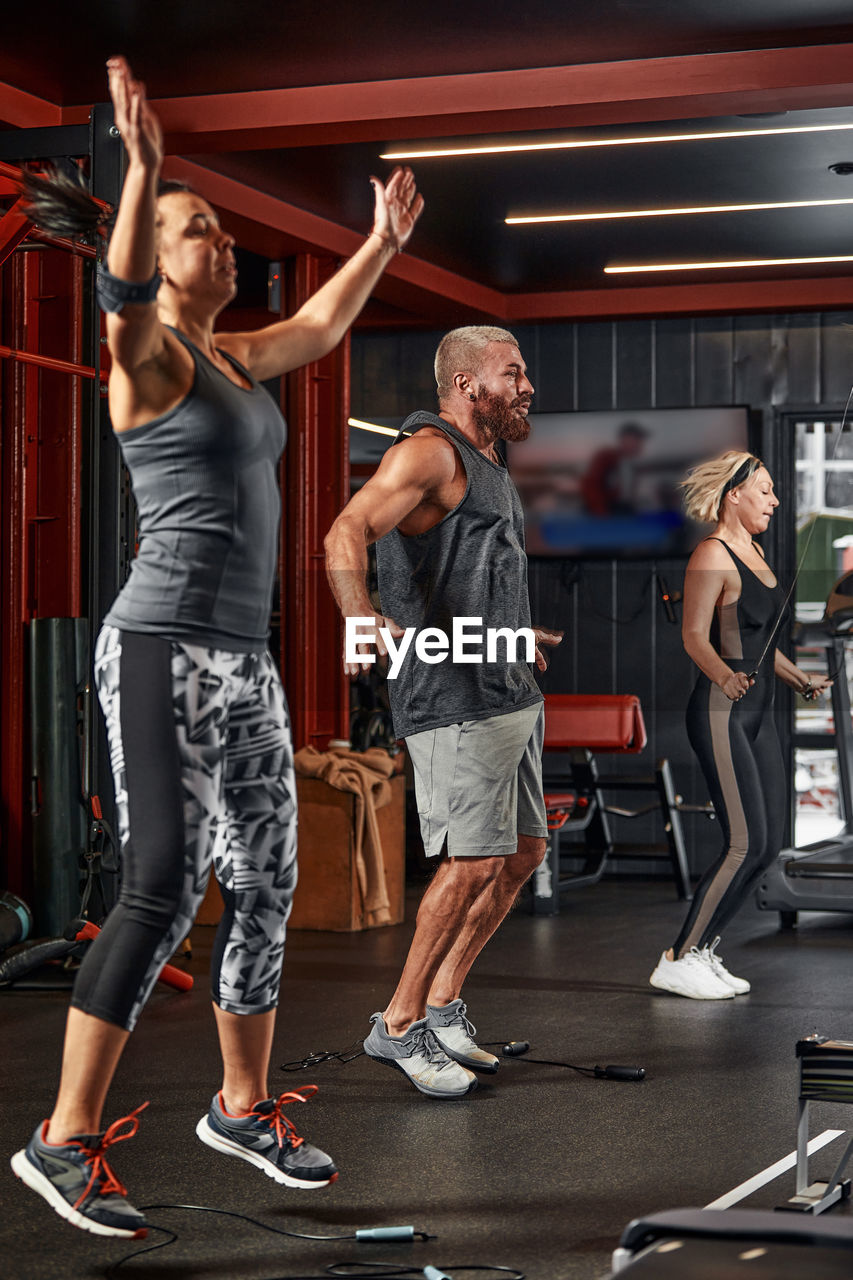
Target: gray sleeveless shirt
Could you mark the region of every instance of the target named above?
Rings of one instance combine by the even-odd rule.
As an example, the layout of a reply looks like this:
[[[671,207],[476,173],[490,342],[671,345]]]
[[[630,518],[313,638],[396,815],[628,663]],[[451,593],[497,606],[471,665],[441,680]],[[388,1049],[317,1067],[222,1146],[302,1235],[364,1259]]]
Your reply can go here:
[[[381,610],[402,627],[439,628],[451,638],[454,617],[481,618],[483,633],[488,627],[517,629],[531,626],[522,512],[519,497],[505,467],[490,461],[457,429],[434,414],[423,411],[410,415],[400,430],[411,432],[426,424],[440,428],[454,442],[467,474],[467,487],[461,502],[430,530],[407,538],[394,529],[376,543]],[[387,682],[395,732],[400,737],[436,727],[510,712],[543,700],[521,642],[516,662],[505,660],[506,648],[498,641],[499,661],[454,663],[450,654],[440,663],[430,664],[419,659],[411,643],[397,678]],[[486,656],[485,641],[471,644],[467,652]],[[470,627],[475,636],[481,627]]]
[[[286,440],[286,424],[273,398],[234,358],[226,357],[250,381],[250,388],[236,386],[179,331],[171,330],[194,358],[194,379],[187,396],[171,411],[117,437],[130,474],[139,516],[139,549],[126,582],[104,620],[125,631],[150,633],[237,652],[253,652],[265,648],[277,561],[280,508],[277,465]]]

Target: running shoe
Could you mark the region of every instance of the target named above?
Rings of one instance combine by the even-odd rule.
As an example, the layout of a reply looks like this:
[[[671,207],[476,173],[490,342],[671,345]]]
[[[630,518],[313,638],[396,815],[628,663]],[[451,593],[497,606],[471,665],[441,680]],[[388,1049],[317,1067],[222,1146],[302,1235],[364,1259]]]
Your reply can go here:
[[[669,961],[664,951],[649,980],[653,987],[693,999],[714,1000],[734,998],[734,991],[712,972],[699,950],[695,946],[678,960]]]
[[[735,976],[728,971],[721,958],[716,952],[716,948],[720,941],[720,937],[718,935],[711,944],[702,948],[700,954],[708,967],[719,980],[732,989],[735,995],[746,994],[751,990],[751,984],[745,979]]]
[[[497,1072],[500,1064],[497,1057],[480,1049],[474,1040],[476,1029],[467,1018],[467,1008],[463,1000],[459,998],[444,1006],[427,1005],[426,1022],[436,1041],[449,1057],[469,1070],[493,1074]]]
[[[317,1092],[317,1086],[309,1085],[300,1092],[289,1092],[258,1102],[247,1114],[232,1117],[225,1109],[221,1091],[214,1096],[208,1113],[199,1120],[195,1131],[202,1142],[220,1152],[238,1157],[254,1165],[280,1184],[303,1189],[319,1189],[337,1180],[338,1172],[330,1157],[298,1135],[283,1110],[285,1103],[305,1102]]]
[[[107,1164],[106,1151],[110,1146],[134,1136],[138,1128],[138,1115],[149,1103],[144,1103],[129,1115],[116,1121],[103,1134],[74,1136],[65,1143],[53,1144],[47,1142],[48,1120],[38,1126],[25,1149],[18,1151],[10,1160],[15,1175],[45,1199],[56,1212],[74,1226],[98,1235],[128,1238],[145,1238],[150,1223],[125,1198],[127,1191]]]
[[[443,1099],[461,1098],[477,1087],[476,1075],[451,1059],[438,1043],[425,1018],[415,1021],[400,1038],[390,1036],[381,1013],[372,1014],[373,1028],[364,1042],[365,1053],[375,1060],[402,1071],[419,1091],[431,1097]]]

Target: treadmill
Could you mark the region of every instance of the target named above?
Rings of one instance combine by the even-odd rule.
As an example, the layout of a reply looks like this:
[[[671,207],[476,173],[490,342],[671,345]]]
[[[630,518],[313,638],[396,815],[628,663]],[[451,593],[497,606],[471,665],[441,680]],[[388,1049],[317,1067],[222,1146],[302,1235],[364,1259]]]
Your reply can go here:
[[[838,762],[840,812],[844,825],[840,834],[800,848],[785,848],[763,875],[756,892],[758,907],[778,911],[782,928],[794,928],[799,910],[853,912],[853,727],[851,723],[851,707],[845,662],[846,644],[853,642],[853,571],[847,571],[836,583],[828,599],[823,618],[820,622],[799,624],[795,632],[796,642],[825,647],[828,672],[838,672],[830,691],[834,730],[827,740],[835,746]]]

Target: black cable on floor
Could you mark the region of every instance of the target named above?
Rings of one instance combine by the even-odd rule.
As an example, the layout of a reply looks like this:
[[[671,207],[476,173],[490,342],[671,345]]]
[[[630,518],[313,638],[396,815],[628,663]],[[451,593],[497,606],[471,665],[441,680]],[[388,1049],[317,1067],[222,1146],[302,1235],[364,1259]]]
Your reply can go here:
[[[645,1070],[641,1067],[613,1065],[587,1067],[560,1061],[525,1057],[525,1061],[533,1064],[555,1066],[569,1069],[588,1077],[626,1082],[639,1082],[645,1078]],[[355,1041],[352,1045],[342,1051],[315,1051],[305,1057],[280,1065],[283,1071],[295,1071],[310,1068],[329,1060],[336,1060],[345,1064],[364,1054],[361,1041]],[[503,1057],[518,1058],[527,1054],[531,1044],[525,1041],[496,1042],[482,1042],[487,1047],[501,1047]]]
[[[270,1280],[325,1280],[325,1276],[359,1276],[361,1280],[385,1280],[392,1276],[430,1276],[434,1280],[441,1280],[448,1275],[444,1267],[430,1266],[424,1267],[400,1265],[396,1262],[372,1262],[355,1260],[350,1262],[331,1262],[321,1275],[270,1276]],[[356,1232],[345,1235],[311,1235],[305,1231],[289,1231],[279,1226],[272,1226],[253,1217],[224,1208],[212,1208],[206,1204],[142,1204],[141,1212],[145,1213],[157,1210],[178,1210],[196,1213],[212,1213],[224,1217],[234,1217],[276,1235],[286,1235],[297,1240],[357,1240]],[[163,1231],[169,1238],[125,1254],[105,1272],[109,1279],[127,1262],[175,1243],[180,1236],[164,1226],[151,1226],[151,1231]],[[452,1265],[445,1264],[453,1271],[495,1271],[514,1280],[525,1280],[524,1272],[515,1268],[481,1263],[463,1263]],[[412,1231],[412,1239],[434,1240],[435,1236],[423,1231]]]
[[[384,1280],[385,1277],[408,1276],[428,1277],[432,1280],[441,1280],[450,1272],[495,1272],[514,1280],[525,1280],[525,1273],[511,1267],[494,1264],[443,1264],[441,1268],[434,1265],[423,1268],[380,1262],[351,1262],[330,1264],[326,1269],[327,1275],[343,1277],[360,1277],[360,1280]],[[362,1268],[375,1267],[377,1271],[369,1272]],[[355,1268],[346,1271],[340,1268]],[[289,1276],[286,1280],[296,1280]]]
[[[587,1067],[573,1064],[563,1061],[547,1060],[525,1057],[531,1045],[526,1041],[511,1041],[502,1044],[502,1057],[519,1058],[523,1056],[525,1061],[532,1064],[556,1066],[568,1069],[590,1077],[628,1082],[639,1082],[645,1078],[645,1070],[641,1067],[614,1065]],[[500,1042],[487,1042],[488,1048],[501,1046]]]
[[[153,1204],[141,1206],[140,1212],[163,1210],[173,1210],[208,1213],[237,1219],[251,1224],[271,1233],[297,1239],[321,1242],[356,1240],[360,1238],[358,1233],[319,1235],[289,1230],[267,1224],[246,1214],[220,1209],[216,1207],[169,1203],[171,1204]],[[170,1245],[178,1239],[178,1235],[162,1227],[152,1225],[151,1230],[161,1231],[168,1235],[169,1239],[151,1245],[147,1245],[123,1257],[111,1267],[107,1273],[108,1277],[114,1275],[117,1270],[126,1263],[142,1255]],[[412,1229],[411,1239],[419,1239],[425,1241],[436,1238],[428,1233]],[[316,1277],[289,1277],[288,1280],[316,1280]],[[416,1274],[423,1274],[420,1269]]]
[[[284,1071],[295,1071],[309,1068],[329,1060],[336,1060],[345,1064],[364,1054],[363,1040],[356,1040],[349,1046],[339,1051],[315,1051],[303,1058],[282,1064],[280,1069]]]

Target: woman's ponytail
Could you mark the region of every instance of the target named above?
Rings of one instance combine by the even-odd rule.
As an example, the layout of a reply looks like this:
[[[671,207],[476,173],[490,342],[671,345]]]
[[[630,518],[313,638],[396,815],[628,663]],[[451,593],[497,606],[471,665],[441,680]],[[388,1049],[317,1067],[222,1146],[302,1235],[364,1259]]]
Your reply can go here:
[[[81,176],[74,177],[54,166],[44,177],[31,172],[24,172],[22,182],[24,200],[24,211],[36,226],[53,235],[93,242],[100,229],[112,222],[113,212],[90,195]]]

